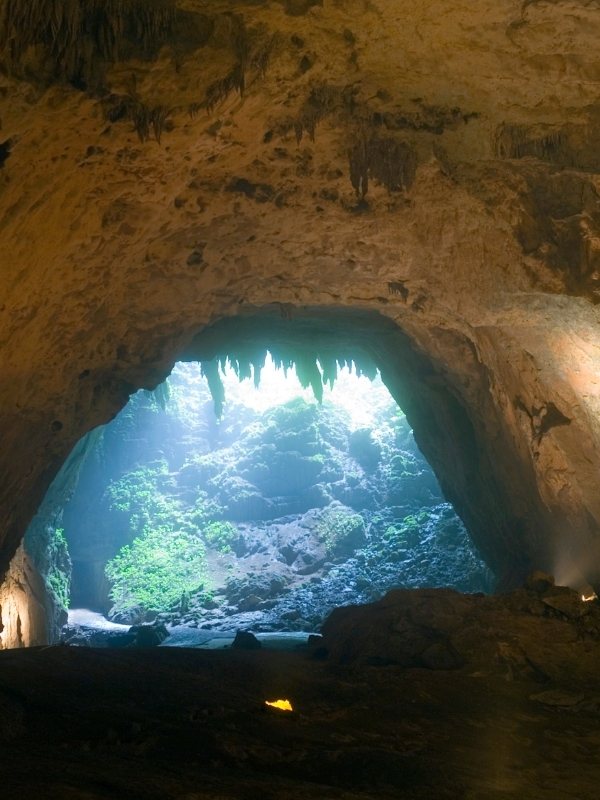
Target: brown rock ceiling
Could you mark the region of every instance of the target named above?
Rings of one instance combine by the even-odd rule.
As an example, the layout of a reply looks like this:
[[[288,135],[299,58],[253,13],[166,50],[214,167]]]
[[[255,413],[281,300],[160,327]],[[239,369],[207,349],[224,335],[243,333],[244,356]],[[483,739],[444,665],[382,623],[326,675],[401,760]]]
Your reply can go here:
[[[356,309],[374,320],[362,337],[409,416],[417,439],[502,585],[515,584],[532,565],[555,571],[561,580],[600,582],[600,378],[600,207],[600,103],[600,10],[594,2],[542,2],[343,0],[264,2],[179,2],[173,19],[168,1],[151,3],[168,15],[136,32],[124,16],[114,55],[81,28],[68,35],[59,15],[42,17],[67,41],[62,50],[49,44],[47,29],[31,24],[20,41],[10,0],[0,0],[4,72],[0,77],[0,365],[0,537],[5,567],[53,475],[82,434],[113,416],[135,388],[155,385],[200,331],[220,318],[280,308],[284,318],[318,320],[318,309]]]

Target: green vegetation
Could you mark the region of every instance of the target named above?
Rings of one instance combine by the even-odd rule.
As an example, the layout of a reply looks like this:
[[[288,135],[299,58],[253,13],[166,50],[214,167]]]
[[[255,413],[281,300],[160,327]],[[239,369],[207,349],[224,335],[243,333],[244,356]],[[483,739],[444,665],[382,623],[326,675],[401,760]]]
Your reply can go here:
[[[326,548],[328,553],[333,553],[342,545],[348,543],[358,545],[364,537],[365,531],[365,523],[363,518],[360,514],[351,512],[345,508],[330,507],[325,510],[317,526],[318,533]]]
[[[416,514],[407,515],[399,524],[387,526],[382,538],[386,546],[395,547],[414,547],[422,538],[422,530],[430,519],[430,514],[426,511],[421,511]]]
[[[68,608],[69,604],[71,566],[68,551],[68,546],[64,534],[64,529],[57,527],[49,537],[47,554],[48,572],[46,576],[46,580],[58,603],[64,609]]]
[[[207,524],[204,530],[204,537],[206,544],[222,553],[228,553],[232,550],[231,545],[232,541],[237,537],[237,531],[235,526],[228,522],[218,521]]]
[[[203,492],[199,492],[194,505],[183,507],[177,499],[168,494],[173,487],[166,460],[159,460],[148,466],[132,470],[108,486],[107,495],[110,510],[126,515],[128,530],[127,539],[134,537],[131,544],[124,546],[106,566],[106,576],[112,582],[111,597],[114,603],[114,611],[122,613],[138,608],[148,611],[165,611],[182,602],[182,598],[207,588],[206,557],[206,545],[223,553],[231,551],[230,544],[236,533],[234,526],[229,523],[214,520],[222,513],[221,507]]]
[[[148,611],[164,611],[180,604],[183,597],[203,588],[205,580],[205,548],[198,537],[181,531],[175,532],[159,528],[145,530],[144,535],[134,539],[131,545],[126,546],[106,565],[106,575],[112,582],[111,597],[119,611],[127,611],[139,607]]]

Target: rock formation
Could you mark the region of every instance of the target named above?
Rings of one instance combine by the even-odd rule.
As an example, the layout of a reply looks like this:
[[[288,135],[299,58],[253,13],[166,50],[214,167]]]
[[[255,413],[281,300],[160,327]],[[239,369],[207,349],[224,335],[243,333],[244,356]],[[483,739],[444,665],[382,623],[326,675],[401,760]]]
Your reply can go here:
[[[107,427],[81,471],[77,488],[61,515],[72,565],[70,608],[103,611],[111,620],[130,624],[158,617],[162,622],[223,631],[317,631],[334,606],[378,599],[392,587],[452,587],[465,592],[489,591],[491,576],[474,551],[462,523],[442,496],[432,471],[415,444],[411,430],[380,381],[361,384],[347,374],[320,406],[301,397],[262,411],[249,405],[247,385],[238,389],[229,373],[226,405],[222,419],[216,421],[209,393],[197,366],[178,365],[168,381],[168,402],[161,408],[153,393],[139,392]],[[361,428],[348,411],[364,407]],[[353,396],[355,408],[340,405],[345,393]]]
[[[400,8],[395,0],[300,0],[237,2],[95,0],[87,17],[77,4],[0,2],[0,6],[0,255],[2,274],[0,301],[0,436],[0,534],[4,570],[54,476],[82,434],[114,415],[135,388],[156,386],[182,353],[199,354],[208,325],[218,332],[220,352],[236,347],[236,322],[274,320],[294,338],[320,326],[371,355],[406,412],[418,442],[502,587],[514,586],[533,566],[550,570],[565,583],[600,582],[600,495],[597,491],[600,457],[599,313],[600,285],[598,102],[600,11],[578,0],[451,3],[435,0]]]

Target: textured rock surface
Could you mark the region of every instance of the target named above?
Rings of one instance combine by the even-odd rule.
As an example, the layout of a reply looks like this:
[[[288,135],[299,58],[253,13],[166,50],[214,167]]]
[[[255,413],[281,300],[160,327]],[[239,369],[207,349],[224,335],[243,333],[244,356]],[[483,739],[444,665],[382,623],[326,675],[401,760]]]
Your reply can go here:
[[[566,582],[600,582],[598,473],[600,458],[598,164],[597,148],[600,11],[594,6],[568,0],[550,3],[428,2],[400,9],[394,0],[209,4],[182,0],[178,24],[167,23],[142,52],[123,45],[119,61],[95,71],[53,66],[53,57],[33,47],[22,52],[11,78],[0,76],[0,251],[1,267],[0,502],[4,565],[8,562],[53,476],[81,434],[112,416],[134,387],[155,385],[196,333],[215,319],[278,304],[286,319],[298,308],[353,308],[372,311],[398,328],[380,349],[381,331],[373,327],[371,345],[377,352],[442,485],[503,585],[515,584],[533,565],[555,572]]]
[[[339,376],[336,391],[320,405],[299,398],[260,412],[247,405],[248,382],[238,387],[232,374],[226,389],[227,405],[218,425],[209,392],[197,366],[179,364],[169,380],[170,399],[163,410],[152,394],[140,392],[108,427],[81,471],[78,485],[61,518],[72,561],[71,607],[100,609],[120,622],[144,620],[148,608],[166,612],[163,620],[222,630],[317,630],[332,608],[342,603],[372,602],[392,587],[448,586],[463,591],[490,591],[493,579],[471,546],[466,531],[442,495],[430,468],[417,449],[410,429],[379,380],[370,384]],[[158,556],[184,530],[204,548],[185,598],[157,593],[151,598],[159,604],[148,606],[147,581],[139,582],[140,553],[110,599],[111,584],[105,576],[106,565],[125,545],[159,527]],[[348,393],[365,413],[364,426],[352,432],[352,418],[339,404]],[[186,565],[174,557],[166,584],[171,585]]]
[[[4,757],[2,781],[8,796],[24,800],[29,797],[102,799],[116,797],[236,800],[240,798],[374,800],[456,800],[464,798],[487,800],[597,800],[600,769],[598,761],[600,698],[597,684],[600,605],[572,600],[586,610],[580,618],[553,610],[541,601],[551,594],[520,590],[503,597],[480,598],[443,591],[427,590],[394,594],[374,606],[336,611],[326,626],[325,644],[331,648],[329,659],[314,659],[305,652],[272,652],[267,649],[211,651],[171,648],[105,650],[65,647],[0,652],[0,740]],[[285,714],[265,707],[265,700],[290,699],[294,712]],[[444,644],[447,633],[460,660]],[[417,653],[420,665],[402,658]],[[393,621],[393,636],[385,629]]]
[[[0,649],[42,645],[55,638],[60,625],[54,631],[52,624],[55,613],[52,600],[49,595],[43,578],[21,544],[13,559],[0,590]]]

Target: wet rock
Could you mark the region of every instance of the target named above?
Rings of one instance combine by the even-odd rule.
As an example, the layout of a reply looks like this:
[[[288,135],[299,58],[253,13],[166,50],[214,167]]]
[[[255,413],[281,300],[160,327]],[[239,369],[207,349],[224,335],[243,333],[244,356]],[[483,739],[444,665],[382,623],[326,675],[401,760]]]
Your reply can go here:
[[[585,616],[590,613],[591,609],[590,603],[582,600],[579,593],[566,587],[559,587],[567,590],[565,592],[559,593],[553,593],[542,598],[542,603],[546,606],[572,619],[578,619]]]
[[[238,604],[238,609],[241,611],[252,611],[256,610],[260,605],[261,607],[262,600],[259,596],[252,594],[242,599]]]
[[[444,640],[435,641],[422,652],[419,657],[420,665],[426,668],[436,670],[445,670],[458,669],[464,665],[464,660],[454,647],[449,639],[442,639]]]
[[[153,625],[147,625],[131,626],[129,634],[133,634],[134,638],[131,646],[140,647],[155,647],[161,644],[170,635],[164,624],[157,624]]]
[[[349,452],[361,465],[365,470],[372,471],[377,467],[381,457],[381,446],[373,439],[372,430],[369,428],[363,428],[353,431],[349,438]]]
[[[237,649],[252,650],[260,649],[262,646],[259,640],[251,632],[238,630],[231,647]]]
[[[0,689],[0,743],[7,742],[19,737],[24,734],[26,730],[25,719],[25,697],[20,695],[20,693],[11,691],[6,688]]]
[[[540,601],[543,613],[528,611],[522,596],[529,594],[531,600],[538,598],[538,594],[523,589],[514,593],[515,597],[462,595],[448,590],[393,590],[376,603],[335,609],[322,627],[323,645],[334,663],[394,664],[403,667],[427,667],[437,669],[490,668],[490,664],[506,681],[563,682],[566,676],[573,683],[595,669],[600,611],[593,602],[585,617],[556,613]],[[572,596],[572,590],[556,594],[560,599]]]

